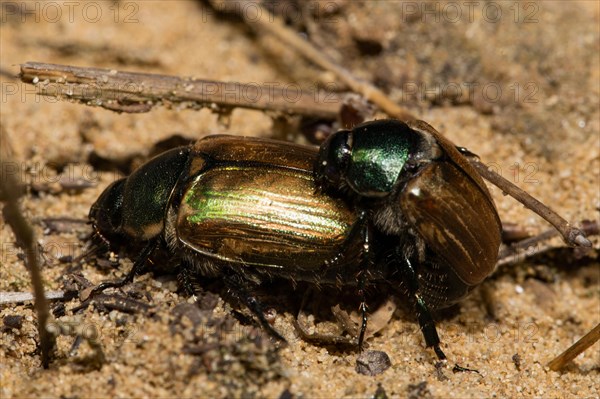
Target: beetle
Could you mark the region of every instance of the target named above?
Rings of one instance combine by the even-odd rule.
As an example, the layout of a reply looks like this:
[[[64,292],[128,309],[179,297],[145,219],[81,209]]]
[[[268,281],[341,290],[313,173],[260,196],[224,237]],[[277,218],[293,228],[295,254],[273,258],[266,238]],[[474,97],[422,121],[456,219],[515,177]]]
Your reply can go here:
[[[192,281],[196,276],[221,277],[225,283],[252,311],[267,330],[277,338],[283,339],[265,320],[261,305],[252,295],[248,287],[276,277],[319,282],[342,280],[341,284],[350,284],[360,251],[359,236],[351,234],[357,215],[343,199],[315,192],[313,165],[317,155],[317,148],[273,140],[217,135],[201,139],[192,146],[176,148],[159,155],[140,167],[128,177],[116,181],[107,187],[90,209],[89,217],[96,235],[113,250],[123,250],[135,260],[133,268],[124,279],[118,282],[105,282],[94,288],[94,292],[126,284],[142,269],[147,259],[158,249],[175,255],[181,263],[180,278],[187,291],[193,294]],[[349,248],[344,261],[334,265],[336,257]]]
[[[379,120],[358,125],[351,130],[341,130],[330,136],[322,145],[315,167],[316,184],[322,189],[340,193],[352,198],[359,215],[363,239],[365,243],[364,256],[374,258],[362,265],[365,269],[363,275],[367,275],[371,264],[387,263],[389,274],[400,281],[400,286],[412,302],[427,346],[433,347],[439,359],[445,358],[429,309],[447,307],[458,302],[485,279],[494,269],[501,240],[501,223],[492,198],[480,175],[452,143],[423,121],[412,121],[407,124],[396,120]],[[367,323],[363,312],[363,327]],[[381,259],[380,253],[388,257]]]
[[[251,287],[276,278],[342,287],[354,287],[361,297],[362,323],[358,343],[361,349],[367,322],[365,289],[384,285],[403,293],[413,306],[427,346],[432,347],[440,361],[445,358],[430,310],[449,306],[461,300],[494,270],[501,240],[501,224],[492,198],[480,175],[467,158],[471,154],[455,146],[424,121],[378,120],[334,133],[319,148],[266,139],[225,136],[209,136],[190,146],[173,149],[153,158],[130,175],[111,184],[91,207],[89,217],[97,237],[114,249],[124,248],[136,257],[131,270],[122,281],[101,283],[93,289],[94,293],[130,282],[157,249],[173,255],[181,262],[180,275],[184,287],[193,294],[192,280],[197,277],[220,277],[255,315],[263,327],[277,338],[284,339],[266,322],[261,304],[253,297]]]

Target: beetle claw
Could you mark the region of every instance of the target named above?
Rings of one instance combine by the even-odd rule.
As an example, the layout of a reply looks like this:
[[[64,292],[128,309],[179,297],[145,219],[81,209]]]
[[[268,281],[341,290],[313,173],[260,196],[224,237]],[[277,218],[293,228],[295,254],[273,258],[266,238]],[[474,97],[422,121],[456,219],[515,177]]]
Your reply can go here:
[[[444,353],[438,345],[435,345],[434,348],[434,352],[435,352],[437,356],[440,361],[443,361],[447,359],[446,355]]]

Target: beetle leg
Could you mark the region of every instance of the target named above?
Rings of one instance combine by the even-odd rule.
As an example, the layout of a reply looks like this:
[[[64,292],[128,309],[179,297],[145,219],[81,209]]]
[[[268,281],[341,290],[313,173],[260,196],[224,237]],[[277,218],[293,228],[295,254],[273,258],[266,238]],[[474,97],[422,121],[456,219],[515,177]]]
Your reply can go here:
[[[182,265],[178,274],[177,273],[177,278],[180,285],[184,290],[187,294],[195,298],[196,298],[196,289],[195,289],[192,276],[190,272],[191,268],[186,266]]]
[[[140,273],[149,257],[157,246],[159,241],[155,239],[150,241],[144,248],[140,254],[135,261],[131,269],[124,278],[118,281],[106,281],[99,284],[92,289],[88,297],[93,296],[109,288],[119,288],[123,286],[132,282],[136,274]]]
[[[445,360],[446,356],[440,347],[440,340],[436,328],[435,323],[425,302],[417,292],[414,295],[416,301],[415,306],[420,327],[425,339],[427,348],[432,346],[439,360]]]
[[[359,307],[362,316],[362,320],[358,342],[359,352],[361,352],[368,322],[367,312],[368,308],[366,304],[366,293],[365,288],[369,271],[374,264],[374,253],[371,248],[370,239],[372,235],[370,223],[368,221],[368,211],[362,209],[358,215],[357,220],[352,227],[346,239],[343,247],[340,252],[343,253],[345,248],[353,244],[358,233],[360,234],[363,245],[363,249],[362,254],[364,258],[357,276],[357,284],[358,294],[361,298],[361,302]],[[340,261],[341,255],[328,262],[328,267],[333,267]]]
[[[435,324],[427,305],[425,301],[420,294],[419,289],[417,276],[408,258],[403,256],[405,267],[401,268],[404,279],[414,302],[415,310],[420,328],[425,339],[427,348],[432,346],[439,360],[445,360],[446,356],[440,347],[440,341]]]
[[[363,253],[364,258],[362,262],[362,266],[358,276],[358,293],[361,297],[360,311],[361,311],[362,320],[358,342],[359,352],[362,352],[363,343],[367,326],[368,319],[367,314],[367,310],[365,288],[368,273],[373,264],[373,251],[371,250],[370,237],[373,235],[370,233],[371,227],[369,222],[364,222],[361,231],[362,231]],[[361,211],[359,218],[359,220],[366,220],[366,211]]]
[[[281,335],[269,324],[264,315],[264,311],[262,305],[254,296],[250,294],[247,288],[249,281],[238,274],[235,273],[231,274],[226,274],[224,280],[225,285],[231,290],[238,299],[244,303],[247,307],[257,318],[261,326],[273,337],[280,341],[286,342],[285,338]]]
[[[426,347],[433,347],[435,353],[440,361],[445,361],[447,357],[440,347],[441,342],[433,319],[430,311],[425,301],[420,294],[417,275],[408,258],[403,256],[405,267],[401,268],[404,279],[408,287],[409,292],[413,299],[419,325],[426,342]],[[459,365],[455,364],[453,368],[453,372],[474,372],[479,373],[478,370],[466,368]]]

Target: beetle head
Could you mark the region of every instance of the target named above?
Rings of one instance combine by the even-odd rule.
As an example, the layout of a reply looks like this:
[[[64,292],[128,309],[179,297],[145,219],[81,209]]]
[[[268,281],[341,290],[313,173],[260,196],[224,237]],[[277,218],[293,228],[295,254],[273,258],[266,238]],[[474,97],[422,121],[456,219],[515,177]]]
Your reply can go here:
[[[394,120],[379,120],[359,125],[350,130],[342,130],[331,135],[320,148],[319,155],[315,169],[315,179],[319,188],[331,187],[335,190],[344,190],[347,186],[353,194],[359,197],[372,198],[383,198],[391,194],[403,176],[408,179],[419,165],[430,160],[439,153],[434,140],[430,140],[422,133],[411,128],[405,123]]]
[[[109,185],[90,209],[89,218],[94,227],[95,231],[104,241],[114,245],[125,239],[129,241],[144,242],[157,237],[164,231],[165,219],[171,196],[185,170],[190,151],[190,147],[180,147],[162,153],[141,166],[128,177],[117,181]]]
[[[124,178],[116,181],[109,185],[92,206],[89,213],[89,219],[93,227],[94,231],[105,243],[109,244],[121,235],[122,212],[123,200],[123,188],[126,179]]]

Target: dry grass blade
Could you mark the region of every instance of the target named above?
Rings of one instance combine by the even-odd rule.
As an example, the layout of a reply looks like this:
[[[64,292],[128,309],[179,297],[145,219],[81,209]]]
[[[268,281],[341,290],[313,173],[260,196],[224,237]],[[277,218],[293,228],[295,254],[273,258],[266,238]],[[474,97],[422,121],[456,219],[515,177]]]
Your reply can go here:
[[[549,368],[554,371],[558,371],[561,369],[572,360],[591,346],[599,340],[600,340],[600,323],[566,350],[550,362],[548,364]]]
[[[43,367],[48,368],[51,356],[55,346],[54,336],[46,328],[49,318],[49,310],[38,260],[35,236],[32,228],[22,214],[18,202],[21,192],[20,185],[13,175],[4,173],[0,183],[0,199],[5,202],[2,213],[6,223],[13,229],[17,244],[26,252],[27,266],[30,276],[35,298],[35,308],[38,319],[38,332],[40,339],[40,347]],[[11,161],[7,134],[0,124],[0,161],[3,170],[11,170],[7,166]]]

